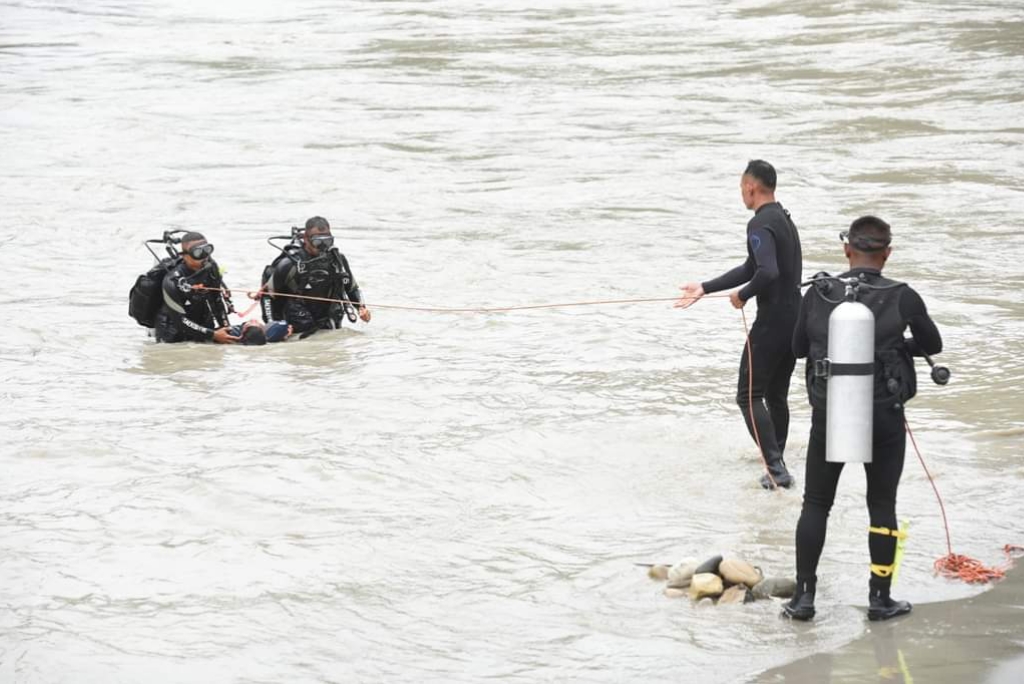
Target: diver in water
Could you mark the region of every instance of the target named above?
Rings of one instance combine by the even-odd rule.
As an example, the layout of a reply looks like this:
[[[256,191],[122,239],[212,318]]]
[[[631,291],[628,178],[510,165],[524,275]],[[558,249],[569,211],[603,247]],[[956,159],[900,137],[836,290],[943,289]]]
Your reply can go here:
[[[261,290],[261,309],[265,321],[284,320],[290,325],[295,333],[306,336],[320,329],[335,329],[340,327],[344,316],[354,323],[357,310],[360,319],[368,323],[371,319],[370,311],[364,304],[361,292],[346,258],[335,246],[328,220],[315,216],[306,221],[304,230],[295,232],[292,242],[281,249],[282,253],[264,271]]]
[[[224,344],[238,343],[241,339],[231,331],[228,321],[230,302],[220,290],[225,287],[217,264],[211,257],[214,247],[203,235],[197,232],[186,232],[181,239],[181,261],[164,276],[162,283],[163,302],[155,318],[155,337],[158,342],[209,341]]]
[[[799,309],[802,256],[799,234],[787,210],[774,199],[777,175],[772,165],[762,160],[751,160],[742,175],[740,186],[744,205],[755,213],[747,225],[747,258],[743,264],[712,280],[701,283],[689,283],[681,287],[684,294],[675,306],[685,309],[707,294],[747,284],[729,296],[734,308],[742,308],[749,299],[757,297],[757,314],[741,357],[736,399],[751,437],[760,444],[769,473],[761,477],[761,485],[766,488],[792,486],[793,480],[783,460],[789,425],[788,391],[795,362],[791,348],[792,333]]]
[[[867,484],[866,500],[870,518],[868,541],[871,562],[868,619],[883,620],[910,612],[910,602],[893,600],[890,595],[898,539],[903,535],[898,529],[895,509],[897,490],[903,467],[906,440],[904,404],[916,394],[916,376],[912,357],[940,353],[943,340],[921,297],[910,286],[883,277],[881,271],[891,252],[891,228],[885,221],[871,215],[856,219],[842,236],[850,269],[839,278],[858,278],[857,300],[871,310],[875,320],[872,461],[864,464]],[[829,316],[843,299],[842,287],[824,273],[804,295],[792,341],[795,357],[807,359],[806,381],[812,412],[812,424],[807,451],[803,506],[796,531],[797,590],[783,614],[797,620],[810,620],[815,614],[816,571],[825,540],[828,519],[844,463],[826,461],[826,407],[828,378],[814,370],[828,355]],[[904,331],[909,327],[913,338],[904,339]]]

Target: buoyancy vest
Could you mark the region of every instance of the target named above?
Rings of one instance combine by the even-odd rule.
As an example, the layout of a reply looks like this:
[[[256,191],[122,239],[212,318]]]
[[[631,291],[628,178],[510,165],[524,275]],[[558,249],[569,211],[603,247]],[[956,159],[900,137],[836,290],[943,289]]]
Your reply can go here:
[[[875,345],[874,400],[876,409],[902,406],[907,401],[916,395],[916,371],[904,337],[908,323],[900,314],[900,299],[907,290],[907,284],[887,279],[876,272],[862,271],[858,274],[859,280],[872,287],[860,287],[857,292],[857,300],[871,310],[875,318]],[[829,317],[837,305],[842,302],[841,288],[832,287],[832,292],[826,294],[818,286],[812,286],[813,293],[807,300],[806,325],[809,347],[806,370],[806,379],[810,403],[815,408],[826,408],[828,377],[815,372],[816,362],[827,358]]]

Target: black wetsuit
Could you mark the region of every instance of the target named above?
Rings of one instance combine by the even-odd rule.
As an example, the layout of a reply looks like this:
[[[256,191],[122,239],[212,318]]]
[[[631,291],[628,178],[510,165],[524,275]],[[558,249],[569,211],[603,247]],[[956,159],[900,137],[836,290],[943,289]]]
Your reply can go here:
[[[854,269],[840,277],[856,276],[870,285],[891,287],[875,290],[860,290],[857,299],[871,309],[875,317],[875,364],[872,462],[865,465],[870,526],[876,530],[897,530],[896,494],[904,462],[905,443],[904,404],[916,394],[916,377],[912,356],[920,353],[935,354],[942,350],[941,337],[920,296],[907,285],[886,279],[875,269]],[[793,350],[796,357],[807,358],[807,387],[812,410],[812,424],[807,452],[804,501],[796,533],[797,581],[814,586],[816,570],[825,540],[827,521],[844,463],[826,462],[826,420],[827,378],[814,375],[814,362],[827,357],[829,315],[842,299],[843,285],[836,283],[829,293],[823,293],[813,285],[804,296],[793,338]],[[888,596],[897,541],[896,535],[874,531],[868,534],[872,571],[870,583],[873,592]],[[904,340],[904,333],[908,326],[914,338]]]
[[[193,287],[198,284],[211,288],[224,288],[219,266],[210,258],[199,271],[192,271],[183,261],[166,274],[162,284],[163,302],[155,321],[155,338],[161,342],[206,341],[212,340],[214,331],[228,324],[228,308],[222,293],[201,290]]]
[[[775,474],[774,465],[782,461],[789,425],[788,390],[795,361],[791,348],[793,330],[800,304],[800,287],[802,268],[802,251],[798,232],[787,211],[776,201],[760,206],[747,226],[747,260],[740,266],[702,285],[706,294],[733,288],[747,282],[738,295],[743,299],[757,298],[757,316],[750,330],[749,342],[753,359],[752,387],[749,375],[748,352],[746,344],[740,362],[736,399],[751,436],[760,440],[765,459]],[[751,400],[757,435],[751,422]]]
[[[283,254],[264,270],[261,304],[264,321],[283,320],[292,325],[294,333],[299,334],[322,328],[338,328],[346,314],[345,305],[337,301],[328,302],[288,297],[273,296],[279,293],[346,301],[357,307],[363,303],[362,295],[346,258],[334,247],[321,256],[311,256],[301,245],[289,245]]]

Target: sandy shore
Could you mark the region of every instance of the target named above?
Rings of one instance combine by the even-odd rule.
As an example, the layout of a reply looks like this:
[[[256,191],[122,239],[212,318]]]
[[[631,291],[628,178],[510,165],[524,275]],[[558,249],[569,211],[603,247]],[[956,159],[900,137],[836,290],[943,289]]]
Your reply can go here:
[[[833,652],[814,655],[759,675],[754,682],[854,683],[873,682],[916,684],[983,682],[990,684],[1018,684],[1024,681],[1024,569],[1019,563],[1002,581],[981,595],[968,599],[916,605],[911,615],[883,623],[871,623],[862,637]]]

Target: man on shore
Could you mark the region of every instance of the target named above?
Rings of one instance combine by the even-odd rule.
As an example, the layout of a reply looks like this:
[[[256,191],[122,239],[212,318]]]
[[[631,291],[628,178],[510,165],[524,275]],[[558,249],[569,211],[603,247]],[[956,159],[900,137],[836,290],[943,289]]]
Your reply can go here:
[[[854,220],[848,232],[842,234],[850,269],[837,278],[852,279],[856,286],[856,300],[869,308],[874,316],[874,368],[871,461],[864,464],[867,484],[866,497],[870,520],[868,543],[870,560],[868,620],[884,620],[911,612],[910,602],[892,600],[890,593],[898,539],[904,534],[897,529],[896,494],[904,463],[906,440],[904,404],[916,394],[916,375],[912,356],[938,354],[942,348],[942,339],[919,294],[906,284],[883,278],[881,271],[891,253],[891,226],[875,216],[864,216]],[[815,615],[816,571],[825,540],[828,519],[844,463],[826,461],[826,443],[828,374],[817,372],[828,356],[829,321],[832,311],[844,300],[842,283],[824,273],[804,295],[792,341],[795,357],[807,359],[806,381],[812,412],[812,426],[807,450],[803,505],[796,532],[797,590],[783,614],[797,620],[810,620]],[[909,326],[913,338],[903,338]]]

